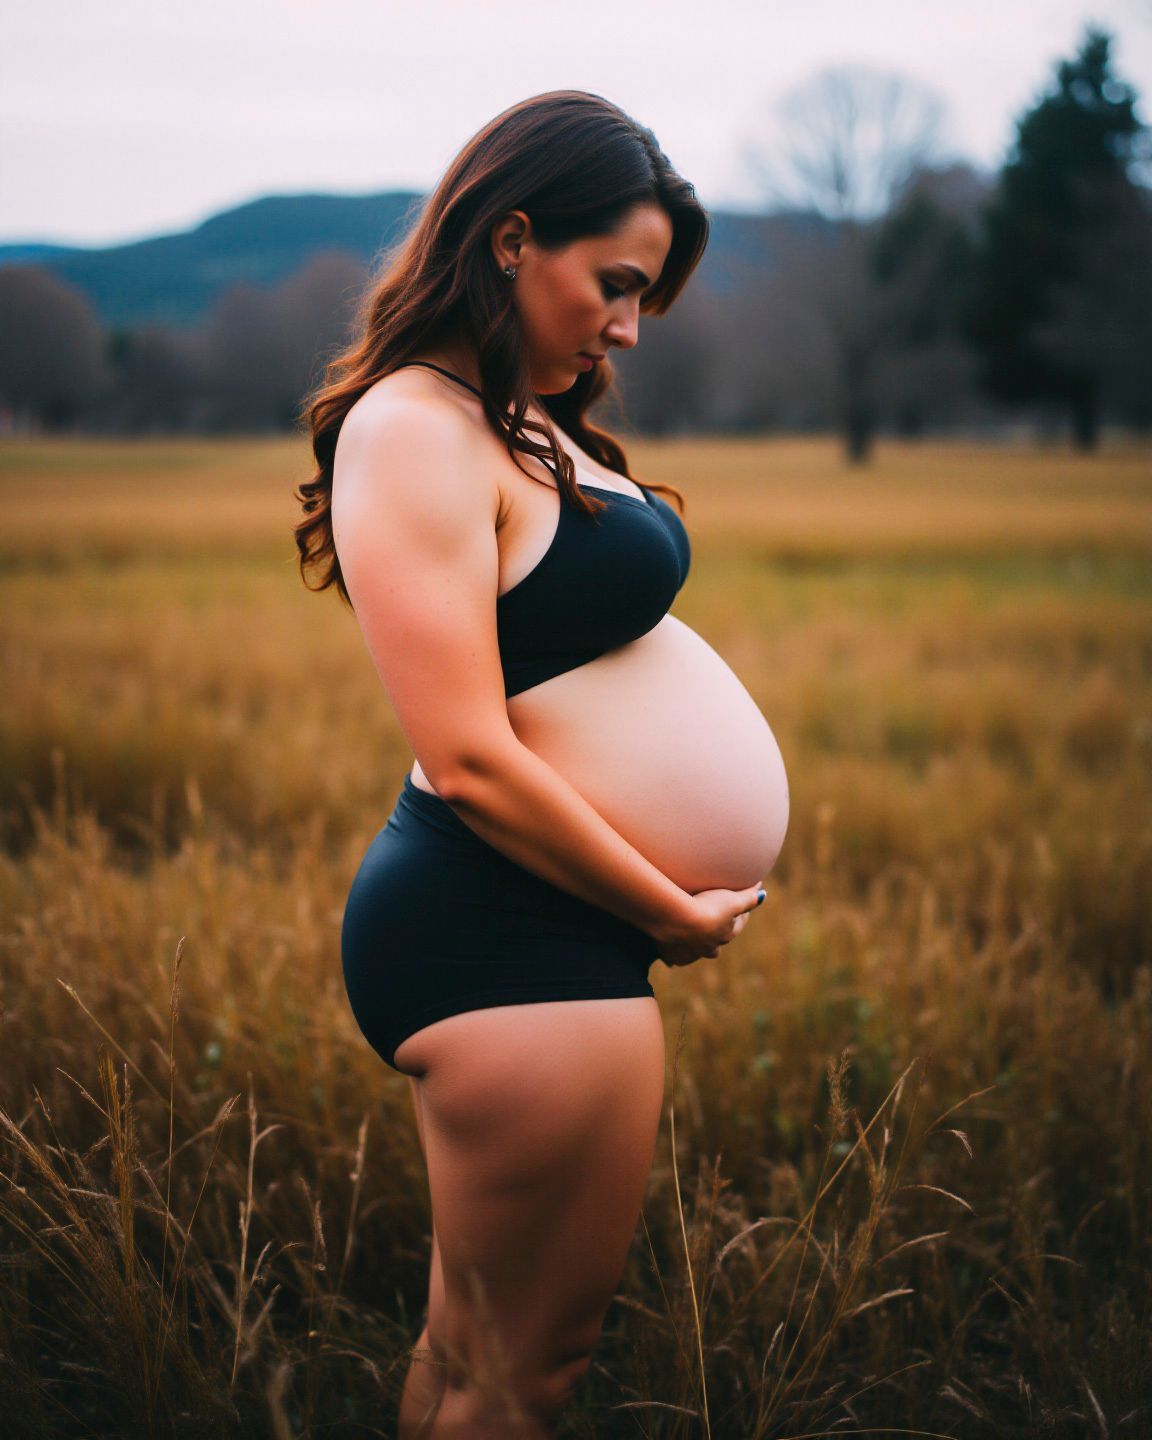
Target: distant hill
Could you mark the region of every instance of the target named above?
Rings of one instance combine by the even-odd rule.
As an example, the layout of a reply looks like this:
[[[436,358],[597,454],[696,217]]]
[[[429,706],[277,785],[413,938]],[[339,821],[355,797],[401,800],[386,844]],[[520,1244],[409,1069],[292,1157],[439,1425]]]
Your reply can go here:
[[[411,225],[423,195],[409,190],[362,196],[315,194],[263,197],[213,216],[188,231],[100,249],[28,243],[0,245],[0,264],[37,263],[85,293],[106,328],[152,324],[175,329],[196,327],[206,316],[218,294],[239,281],[270,288],[296,271],[321,249],[340,248],[367,264]],[[756,215],[711,211],[712,235],[697,278],[705,286],[723,292],[748,282],[750,274],[769,266],[780,234],[829,224],[816,215]]]
[[[401,233],[408,208],[420,200],[419,192],[390,192],[368,196],[337,196],[321,194],[264,197],[213,216],[188,231],[100,249],[27,245],[0,246],[0,264],[37,263],[84,292],[107,327],[155,324],[175,328],[193,327],[205,317],[218,293],[239,281],[270,288],[294,272],[318,250],[339,247],[366,261]]]

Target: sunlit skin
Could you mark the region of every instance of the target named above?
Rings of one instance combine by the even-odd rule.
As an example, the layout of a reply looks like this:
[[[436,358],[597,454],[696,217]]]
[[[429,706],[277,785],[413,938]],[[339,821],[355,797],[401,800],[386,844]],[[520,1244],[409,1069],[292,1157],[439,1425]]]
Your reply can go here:
[[[639,639],[509,698],[507,716],[518,740],[564,776],[629,842],[689,894],[713,888],[739,889],[759,882],[775,860],[787,824],[788,788],[780,751],[759,709],[729,666],[689,627],[670,614]],[[509,210],[490,230],[491,262],[511,290],[536,395],[563,393],[590,367],[580,353],[602,354],[637,344],[641,296],[658,278],[669,256],[674,231],[663,207],[648,200],[632,207],[612,234],[582,237],[551,253],[533,241],[531,220],[522,210]],[[481,424],[477,447],[477,484],[486,476],[501,498],[497,536],[500,594],[539,565],[557,529],[557,506],[548,486],[528,481]],[[478,385],[478,361],[463,336],[456,336],[419,355]],[[573,462],[577,483],[622,490],[619,473],[606,469],[565,434],[560,442]],[[430,394],[476,411],[479,402],[434,379]],[[658,747],[651,744],[651,716],[674,717]],[[415,787],[436,793],[417,759],[411,771]],[[516,279],[505,278],[504,266],[516,267]]]
[[[528,355],[532,389],[539,395],[568,391],[577,376],[589,368],[580,352],[602,357],[613,349],[630,349],[638,343],[641,294],[660,276],[673,240],[672,222],[662,207],[649,201],[633,206],[613,235],[579,238],[558,251],[548,252],[533,241],[531,220],[522,210],[510,211],[491,229],[492,262],[511,292]],[[453,344],[421,352],[421,356],[446,366],[479,387],[479,372],[475,356],[462,346]],[[506,265],[516,269],[515,280],[503,276]]]
[[[461,1291],[461,1256],[485,1252],[489,1282],[503,1307],[498,1331],[546,1412],[556,1412],[589,1363],[607,1302],[618,1285],[650,1170],[661,1112],[665,1060],[662,1020],[655,996],[630,996],[520,1005],[492,1005],[433,1021],[406,1038],[396,1050],[396,1067],[408,1073],[428,1168],[434,1215],[427,1321],[414,1350],[442,1363],[411,1365],[400,1404],[399,1440],[505,1435],[506,1429],[477,1428],[475,1393],[447,1379],[444,1357],[452,1334],[480,1346],[484,1332],[469,1332]],[[776,857],[787,820],[787,782],[775,738],[752,698],[716,651],[669,613],[642,637],[508,698],[508,723],[520,743],[547,763],[652,864],[689,894],[720,888],[733,893],[761,882]],[[533,241],[530,217],[511,210],[492,228],[490,261],[515,310],[532,392],[539,396],[565,393],[598,357],[638,343],[641,296],[658,280],[672,248],[673,224],[659,204],[636,204],[611,235],[584,237],[550,253]],[[476,414],[475,482],[499,496],[497,594],[539,565],[557,531],[559,504],[547,467],[536,459],[526,475]],[[421,403],[479,409],[478,400],[415,369],[384,383]],[[478,357],[459,333],[417,354],[479,387]],[[577,482],[629,494],[620,477],[561,433]],[[547,1226],[551,1237],[529,1276],[518,1264],[506,1235]],[[457,1148],[454,1138],[467,1131],[462,1115],[491,1142]],[[542,1108],[524,1076],[547,1077],[549,1103]],[[527,1155],[531,1182],[490,1186],[491,1175],[522,1175]],[[414,758],[411,777],[415,787],[436,793]],[[546,1424],[523,1433],[535,1440],[554,1434]],[[432,1431],[421,1429],[422,1417],[435,1414]]]

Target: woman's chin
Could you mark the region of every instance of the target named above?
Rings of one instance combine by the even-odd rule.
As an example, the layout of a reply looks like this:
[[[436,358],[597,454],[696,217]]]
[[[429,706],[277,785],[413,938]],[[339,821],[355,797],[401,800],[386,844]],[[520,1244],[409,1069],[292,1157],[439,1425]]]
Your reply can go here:
[[[543,365],[535,372],[532,383],[532,387],[535,393],[544,395],[565,393],[570,390],[582,374],[588,373],[592,368],[584,358],[578,355],[568,358],[560,357]]]

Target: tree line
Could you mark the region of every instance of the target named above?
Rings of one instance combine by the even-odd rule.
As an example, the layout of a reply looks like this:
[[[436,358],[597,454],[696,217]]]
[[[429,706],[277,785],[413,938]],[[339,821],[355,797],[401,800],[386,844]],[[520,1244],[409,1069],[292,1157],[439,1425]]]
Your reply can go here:
[[[1108,34],[1090,27],[1076,55],[1058,65],[1049,88],[1017,122],[1015,140],[998,175],[985,179],[964,163],[933,164],[931,138],[937,117],[932,97],[896,77],[858,70],[827,71],[789,98],[790,140],[770,154],[749,148],[765,175],[776,220],[763,242],[717,273],[705,264],[668,316],[650,322],[636,350],[613,357],[628,421],[639,433],[836,431],[853,461],[865,460],[876,435],[987,429],[1023,420],[1091,449],[1106,424],[1146,433],[1152,426],[1152,200],[1148,127],[1137,117],[1137,92],[1113,74]],[[151,325],[105,328],[83,292],[34,263],[0,267],[0,433],[284,433],[299,427],[301,400],[345,341],[370,268],[349,250],[323,249],[276,288],[237,283],[222,291],[205,322],[190,328]],[[778,180],[789,170],[792,193]]]

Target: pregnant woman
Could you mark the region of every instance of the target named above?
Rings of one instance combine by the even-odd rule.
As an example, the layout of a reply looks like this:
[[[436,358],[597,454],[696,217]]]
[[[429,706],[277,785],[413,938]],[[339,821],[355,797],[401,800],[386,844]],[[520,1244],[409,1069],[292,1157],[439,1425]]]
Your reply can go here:
[[[690,570],[690,538],[676,508],[630,474],[623,448],[585,414],[611,384],[607,353],[637,344],[639,312],[664,314],[683,288],[707,245],[708,216],[648,131],[600,96],[562,90],[530,98],[495,117],[459,153],[367,294],[354,339],[308,404],[319,473],[301,488],[300,565],[347,600],[415,758],[392,812],[363,857],[347,898],[342,931],[343,976],[356,1022],[385,1062],[410,1078],[430,1189],[434,1229],[427,1318],[401,1400],[399,1440],[551,1436],[595,1345],[633,1238],[657,1137],[665,1069],[663,1026],[647,970],[713,957],[745,926],[785,837],[789,794],[778,745],[746,689],[711,647],[667,611]]]

